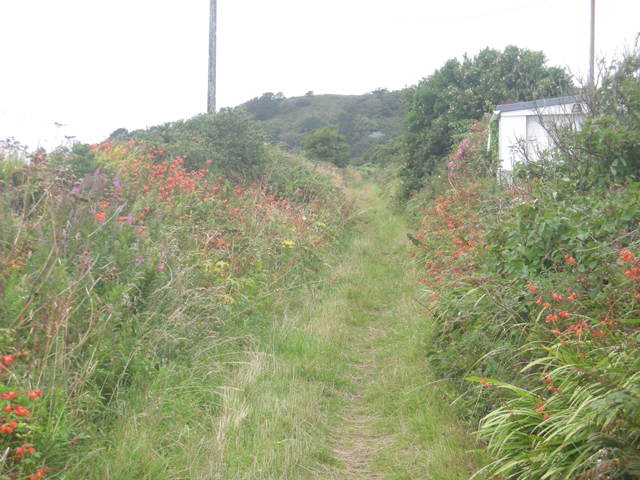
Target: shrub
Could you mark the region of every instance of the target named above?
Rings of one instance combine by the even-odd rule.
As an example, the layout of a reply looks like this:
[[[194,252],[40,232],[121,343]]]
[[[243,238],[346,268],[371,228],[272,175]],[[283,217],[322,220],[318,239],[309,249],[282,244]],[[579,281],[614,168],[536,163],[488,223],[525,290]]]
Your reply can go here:
[[[350,162],[350,157],[348,147],[344,137],[338,134],[338,130],[336,125],[330,125],[322,129],[312,131],[301,141],[302,154],[310,159],[330,162],[340,168],[346,167]]]

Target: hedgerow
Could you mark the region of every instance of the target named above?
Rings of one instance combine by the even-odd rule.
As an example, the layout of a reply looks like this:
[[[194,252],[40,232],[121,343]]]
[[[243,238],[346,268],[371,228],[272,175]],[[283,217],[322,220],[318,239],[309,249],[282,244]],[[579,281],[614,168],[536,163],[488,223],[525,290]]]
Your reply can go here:
[[[628,57],[620,62],[613,81],[608,76],[596,97],[601,104],[606,96],[609,105],[593,110],[581,133],[559,138],[564,142],[552,155],[556,159],[542,171],[535,165],[525,165],[510,183],[495,180],[486,166],[487,121],[473,128],[450,155],[448,164],[429,178],[427,187],[414,192],[405,208],[416,221],[415,231],[408,236],[417,247],[412,255],[424,289],[422,312],[435,320],[427,354],[438,376],[452,379],[461,392],[457,403],[468,419],[479,422],[479,434],[496,460],[478,473],[476,477],[528,479],[638,478],[640,474],[640,321],[640,185],[635,160],[640,153],[630,133],[639,131],[635,109],[617,108],[613,119],[609,103],[633,105],[640,100],[636,62]],[[611,150],[598,167],[597,144]],[[614,80],[625,88],[611,88]]]

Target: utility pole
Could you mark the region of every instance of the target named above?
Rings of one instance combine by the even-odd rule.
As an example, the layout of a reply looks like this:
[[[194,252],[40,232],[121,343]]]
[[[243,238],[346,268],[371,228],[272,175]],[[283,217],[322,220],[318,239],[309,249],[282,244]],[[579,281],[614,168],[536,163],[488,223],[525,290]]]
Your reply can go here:
[[[591,0],[591,21],[590,44],[590,70],[589,85],[592,91],[595,91],[595,0]]]
[[[217,18],[217,0],[210,0],[210,18],[209,41],[209,59],[208,82],[208,92],[207,113],[216,113],[216,40]]]

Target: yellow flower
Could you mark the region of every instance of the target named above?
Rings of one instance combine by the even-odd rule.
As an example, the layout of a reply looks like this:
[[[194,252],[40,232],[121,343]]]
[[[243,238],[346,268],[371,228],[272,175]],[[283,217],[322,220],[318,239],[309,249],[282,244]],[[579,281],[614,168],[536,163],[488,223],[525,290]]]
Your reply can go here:
[[[296,244],[292,241],[284,240],[286,241],[282,241],[281,246],[284,248],[293,248],[295,245]]]

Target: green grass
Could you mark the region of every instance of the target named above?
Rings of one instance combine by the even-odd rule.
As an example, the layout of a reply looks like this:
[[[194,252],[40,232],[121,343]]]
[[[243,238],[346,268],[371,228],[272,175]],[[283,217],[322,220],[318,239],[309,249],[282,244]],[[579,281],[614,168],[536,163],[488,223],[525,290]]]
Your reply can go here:
[[[447,392],[433,383],[424,354],[429,322],[414,301],[418,284],[409,269],[404,221],[391,213],[372,184],[359,184],[349,189],[360,211],[352,232],[345,237],[338,263],[309,285],[283,292],[265,308],[226,324],[209,348],[197,353],[189,369],[173,369],[170,363],[151,385],[141,386],[135,409],[124,412],[113,435],[112,443],[85,461],[81,468],[83,478],[137,479],[220,478],[228,479],[381,478],[416,478],[455,479],[468,478],[482,461],[469,451],[475,447],[464,426],[455,421]]]

